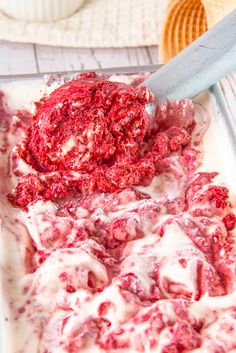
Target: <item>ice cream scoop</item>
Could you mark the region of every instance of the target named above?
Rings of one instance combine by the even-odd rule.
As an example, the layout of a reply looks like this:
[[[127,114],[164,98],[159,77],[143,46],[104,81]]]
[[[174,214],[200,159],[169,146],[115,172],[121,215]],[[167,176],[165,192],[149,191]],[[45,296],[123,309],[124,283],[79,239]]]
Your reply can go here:
[[[231,72],[236,69],[236,9],[201,36],[190,45],[157,71],[145,80],[142,85],[149,87],[157,98],[167,98],[179,100],[186,98],[192,98],[215,83],[220,79]]]

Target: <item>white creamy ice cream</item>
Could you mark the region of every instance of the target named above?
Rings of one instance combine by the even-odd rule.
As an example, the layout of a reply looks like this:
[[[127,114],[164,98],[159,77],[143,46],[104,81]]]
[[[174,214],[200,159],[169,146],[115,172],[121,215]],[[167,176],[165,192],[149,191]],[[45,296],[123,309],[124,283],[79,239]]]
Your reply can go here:
[[[35,112],[31,101],[38,101],[42,95],[56,87],[57,83],[48,88],[43,81],[26,83],[32,87],[29,95],[20,82],[16,85],[6,84],[2,87],[10,109],[16,117],[10,118],[10,126],[0,125],[0,147],[8,142],[8,150],[2,148],[0,158],[0,208],[1,322],[1,351],[5,353],[83,353],[188,352],[201,353],[232,352],[236,349],[236,313],[235,309],[236,289],[236,267],[235,230],[228,229],[222,220],[234,211],[236,191],[232,169],[236,162],[224,124],[213,95],[207,92],[198,97],[194,102],[196,126],[193,131],[191,141],[181,153],[174,152],[166,158],[159,175],[155,176],[150,185],[124,189],[114,193],[98,193],[64,203],[40,200],[28,206],[28,211],[12,207],[6,197],[21,177],[20,172],[24,174],[32,170],[21,158],[14,166],[10,154],[25,133],[16,110]],[[225,191],[217,187],[228,187],[230,203],[224,198],[224,206],[218,204],[218,196]],[[113,76],[110,81],[131,81],[139,77]],[[209,173],[215,172],[220,173],[214,178]]]

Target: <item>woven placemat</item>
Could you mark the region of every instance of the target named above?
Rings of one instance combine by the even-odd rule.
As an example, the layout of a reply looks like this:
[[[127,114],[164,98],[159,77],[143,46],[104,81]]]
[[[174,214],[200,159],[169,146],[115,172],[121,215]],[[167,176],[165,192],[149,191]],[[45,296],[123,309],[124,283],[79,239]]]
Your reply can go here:
[[[82,47],[86,48],[103,47],[131,47],[140,46],[157,45],[159,40],[160,23],[162,19],[165,8],[166,0],[86,0],[84,6],[75,14],[69,18],[53,23],[28,23],[11,19],[0,12],[0,39],[9,41],[71,47]]]
[[[215,24],[232,10],[236,8],[236,0],[169,0],[165,18],[163,25],[163,29],[160,38],[160,47],[159,54],[161,63],[165,63],[169,60],[207,30]]]

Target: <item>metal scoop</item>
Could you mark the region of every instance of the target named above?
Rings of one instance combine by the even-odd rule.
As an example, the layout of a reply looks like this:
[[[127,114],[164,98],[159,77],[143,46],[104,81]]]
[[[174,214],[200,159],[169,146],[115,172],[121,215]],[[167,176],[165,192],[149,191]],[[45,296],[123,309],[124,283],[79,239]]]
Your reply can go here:
[[[150,88],[157,99],[166,98],[180,100],[186,98],[191,98],[208,88],[229,73],[236,69],[236,10],[234,10],[222,20],[196,40],[190,45],[157,71],[145,80],[142,85]]]

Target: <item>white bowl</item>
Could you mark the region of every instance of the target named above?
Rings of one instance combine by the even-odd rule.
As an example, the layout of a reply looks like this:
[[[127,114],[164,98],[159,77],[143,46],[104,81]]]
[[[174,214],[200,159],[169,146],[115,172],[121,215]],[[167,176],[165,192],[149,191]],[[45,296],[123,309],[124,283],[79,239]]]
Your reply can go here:
[[[71,15],[77,11],[84,2],[84,0],[0,0],[0,10],[10,17],[21,20],[33,22],[50,22],[59,20],[67,17]]]

